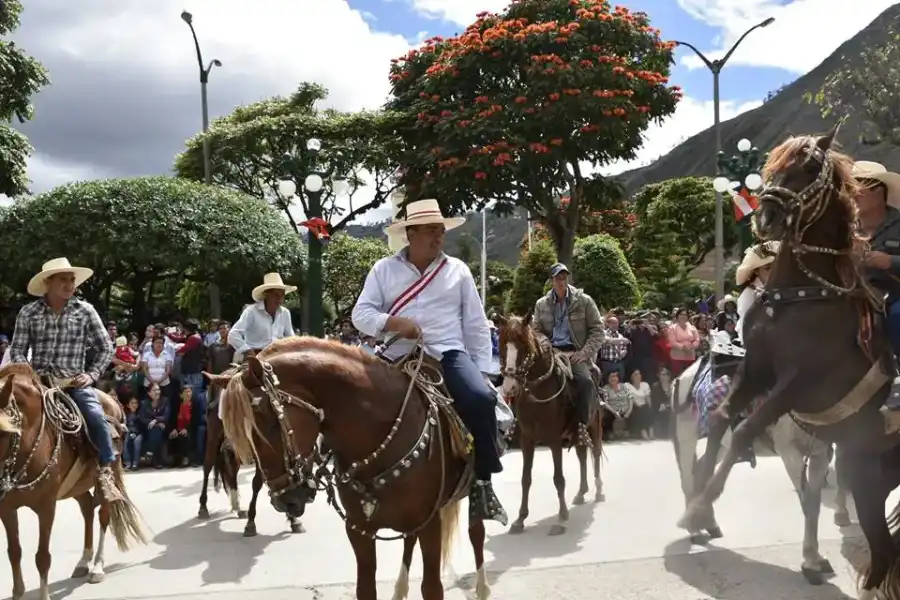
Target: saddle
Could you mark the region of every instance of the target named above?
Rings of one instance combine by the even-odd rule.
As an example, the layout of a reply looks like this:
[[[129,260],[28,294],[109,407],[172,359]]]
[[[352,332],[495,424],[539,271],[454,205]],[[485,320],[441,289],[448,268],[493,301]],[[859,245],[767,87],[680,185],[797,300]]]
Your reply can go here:
[[[124,413],[119,402],[97,388],[93,388],[103,409],[114,446],[119,453],[122,449],[122,439],[125,432]],[[70,380],[54,380],[46,376],[41,376],[41,382],[46,390],[56,389],[56,393],[48,400],[58,404],[63,401],[56,394],[64,395],[74,409],[78,406],[65,390],[69,389]],[[83,414],[77,409],[77,416],[81,421],[80,434],[74,439],[69,439],[74,449],[87,448],[93,453],[97,451],[88,434]]]

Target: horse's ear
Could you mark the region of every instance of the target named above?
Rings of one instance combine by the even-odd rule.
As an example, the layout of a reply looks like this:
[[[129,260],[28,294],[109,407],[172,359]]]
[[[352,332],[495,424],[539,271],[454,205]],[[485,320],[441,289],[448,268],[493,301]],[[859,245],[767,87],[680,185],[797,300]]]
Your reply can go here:
[[[523,322],[525,326],[529,326],[532,324],[533,316],[533,310],[529,310],[524,317]]]
[[[261,385],[264,377],[264,371],[262,363],[257,357],[254,356],[247,359],[247,368],[245,372],[245,383],[249,383],[254,385],[248,385],[245,387],[255,387],[255,385]],[[253,379],[248,380],[248,376]]]
[[[213,374],[203,371],[202,374],[212,388],[224,390],[227,386],[233,375],[219,374],[220,375]]]
[[[817,147],[822,151],[826,151],[830,149],[835,139],[839,129],[840,125],[836,125],[836,126],[823,136],[819,137],[816,143]]]
[[[495,324],[500,325],[506,325],[507,323],[507,318],[501,314],[497,313],[494,313],[491,318],[491,320],[493,320]]]
[[[7,376],[4,386],[0,392],[0,410],[4,410],[7,408],[12,397],[14,379],[15,375],[11,374]]]

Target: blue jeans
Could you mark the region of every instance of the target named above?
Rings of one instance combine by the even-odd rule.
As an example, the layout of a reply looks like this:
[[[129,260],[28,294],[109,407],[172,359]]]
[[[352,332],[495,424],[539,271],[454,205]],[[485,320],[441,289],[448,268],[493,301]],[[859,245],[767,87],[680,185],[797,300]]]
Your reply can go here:
[[[110,432],[102,406],[93,388],[72,388],[67,391],[81,412],[90,439],[99,452],[99,464],[103,466],[111,464],[117,459]]]
[[[890,303],[887,310],[887,327],[890,341],[896,355],[900,355],[900,299],[890,298]]]
[[[152,462],[154,466],[162,465],[162,456],[165,442],[167,438],[167,430],[163,428],[153,427],[146,433],[146,445],[145,450],[153,455]]]
[[[488,387],[482,374],[468,355],[463,351],[452,350],[445,353],[441,361],[446,386],[454,401],[454,405],[462,420],[473,436],[474,446],[475,473],[478,480],[491,481],[491,474],[501,472],[502,468],[496,444],[498,429],[495,410],[496,396]]]
[[[138,466],[141,456],[141,448],[143,439],[141,435],[139,434],[132,438],[130,433],[126,433],[123,455],[123,460],[126,467],[134,466]]]
[[[192,428],[191,437],[194,442],[194,455],[193,459],[195,463],[202,464],[205,456],[206,430],[206,415],[208,407],[207,396],[208,391],[195,391],[192,402]]]

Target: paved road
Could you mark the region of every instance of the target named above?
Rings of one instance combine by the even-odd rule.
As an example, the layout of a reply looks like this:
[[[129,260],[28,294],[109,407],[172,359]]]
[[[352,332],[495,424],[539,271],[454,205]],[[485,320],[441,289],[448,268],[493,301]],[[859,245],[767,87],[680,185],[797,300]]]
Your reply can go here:
[[[842,534],[832,523],[832,510],[825,503],[821,523],[822,552],[832,561],[838,573],[830,583],[813,589],[798,575],[802,523],[799,505],[778,459],[762,458],[755,472],[746,465],[737,467],[717,510],[726,537],[707,548],[691,546],[675,526],[682,507],[670,444],[663,441],[609,444],[604,469],[606,503],[573,507],[568,534],[550,538],[547,533],[556,516],[550,455],[542,450],[537,456],[529,528],[521,536],[511,536],[497,525],[488,525],[487,559],[495,599],[563,600],[602,597],[611,600],[787,600],[833,600],[855,596],[842,550]],[[181,600],[331,600],[354,598],[355,562],[340,521],[322,501],[309,508],[304,520],[308,533],[290,535],[284,520],[271,509],[264,494],[258,519],[259,537],[242,539],[242,522],[225,512],[228,500],[221,493],[210,498],[211,520],[203,522],[195,518],[201,473],[197,470],[129,473],[129,492],[136,498],[154,537],[150,545],[123,555],[110,544],[106,582],[95,585],[66,579],[81,554],[82,523],[74,500],[60,505],[52,541],[54,599],[87,600],[177,597]],[[451,569],[444,577],[448,600],[471,598],[473,562],[466,535],[461,535]],[[512,515],[519,502],[520,455],[512,453],[504,459],[506,470],[497,481],[497,490]],[[403,545],[394,543],[379,545],[381,597],[390,599]],[[36,588],[37,576],[33,564],[36,519],[22,512],[26,586]],[[565,457],[570,501],[577,486],[577,462],[573,452]],[[0,598],[11,589],[8,567],[0,561]],[[249,500],[250,471],[242,473],[243,505]],[[858,544],[858,531],[849,527],[843,549]],[[411,577],[420,577],[417,557]],[[417,581],[413,583],[413,598],[419,598]]]

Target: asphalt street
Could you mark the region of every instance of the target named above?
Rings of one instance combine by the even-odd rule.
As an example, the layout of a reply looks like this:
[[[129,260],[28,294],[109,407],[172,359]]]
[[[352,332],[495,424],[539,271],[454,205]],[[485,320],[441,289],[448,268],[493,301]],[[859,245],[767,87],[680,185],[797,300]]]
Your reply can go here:
[[[557,508],[549,453],[541,450],[536,458],[530,520],[523,535],[511,535],[500,525],[489,523],[486,559],[494,600],[604,598],[608,600],[814,600],[856,598],[847,557],[858,551],[859,532],[856,526],[840,530],[833,525],[832,489],[827,490],[820,526],[821,551],[834,565],[837,575],[823,586],[809,586],[799,573],[803,527],[801,511],[787,476],[778,458],[761,458],[755,471],[745,464],[737,466],[716,511],[725,536],[706,547],[691,545],[675,524],[683,508],[671,445],[664,441],[611,443],[607,447],[603,472],[606,502],[572,507],[568,532],[561,536],[548,536]],[[354,598],[355,562],[341,522],[322,499],[309,508],[303,519],[307,533],[291,534],[284,519],[270,508],[265,492],[260,497],[257,538],[242,538],[243,521],[228,512],[225,494],[210,495],[211,520],[196,519],[201,476],[200,470],[141,471],[127,476],[129,492],[143,514],[153,539],[149,545],[124,554],[108,543],[106,580],[98,585],[68,578],[82,551],[82,522],[75,501],[66,501],[59,506],[52,542],[51,592],[55,600],[138,599],[176,597],[182,600],[333,600]],[[467,538],[462,531],[444,579],[448,600],[474,597],[473,560]],[[504,458],[505,470],[495,481],[497,492],[513,519],[520,499],[521,458],[514,450]],[[34,598],[38,581],[33,561],[37,527],[33,514],[21,512],[27,598]],[[380,598],[390,598],[400,562],[401,542],[379,544]],[[578,462],[573,452],[566,454],[567,496],[571,502],[577,487]],[[0,568],[0,597],[7,597],[12,585],[7,564]],[[241,477],[243,508],[249,501],[251,470],[244,470]],[[420,598],[417,581],[411,582],[411,598]],[[421,577],[418,555],[410,576]]]

